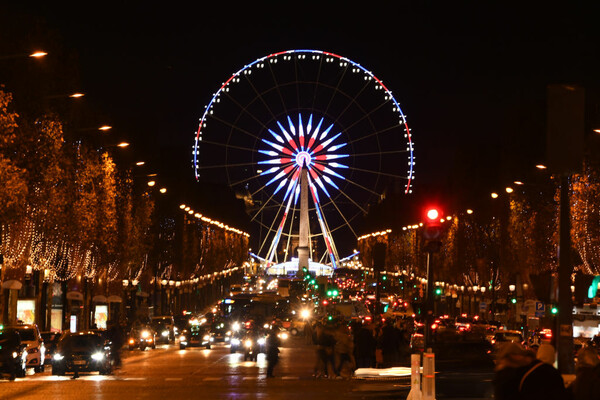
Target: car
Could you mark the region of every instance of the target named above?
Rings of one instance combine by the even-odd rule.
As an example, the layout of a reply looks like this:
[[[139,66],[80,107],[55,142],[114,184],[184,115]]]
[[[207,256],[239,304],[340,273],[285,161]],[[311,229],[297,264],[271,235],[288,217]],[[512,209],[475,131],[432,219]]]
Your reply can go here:
[[[33,368],[35,372],[44,372],[45,353],[46,349],[38,327],[36,324],[21,324],[13,326],[14,329],[18,331],[21,338],[21,341],[27,345],[27,368]]]
[[[103,375],[112,373],[113,365],[113,358],[111,354],[111,347],[100,334],[92,331],[83,331],[79,332],[68,332],[62,336],[57,345],[56,351],[53,356],[53,362],[52,371],[53,375],[64,375],[68,372],[74,372],[76,376],[81,372],[88,372],[97,371]]]
[[[245,335],[241,340],[241,344],[244,350],[244,361],[248,360],[253,361],[257,361],[258,353],[266,353],[266,333],[261,329],[250,329],[252,330],[247,330]]]
[[[229,342],[231,335],[231,331],[227,329],[227,325],[225,319],[215,319],[215,321],[211,324],[210,329],[213,336],[215,342]]]
[[[41,336],[44,343],[45,349],[45,358],[44,365],[50,365],[52,362],[52,357],[54,353],[57,344],[60,338],[61,334],[60,332],[50,331],[44,331],[46,332],[41,332]]]
[[[139,325],[132,328],[128,336],[127,342],[129,350],[134,350],[136,347],[143,351],[148,347],[151,347],[153,350],[156,346],[156,332],[149,326],[143,325]]]
[[[524,339],[523,335],[521,331],[515,330],[499,330],[494,333],[494,335],[490,341],[493,347],[493,352],[496,353],[501,346],[505,343],[512,342],[524,345]]]
[[[7,328],[0,330],[0,373],[8,374],[10,380],[14,380],[17,377],[23,377],[26,375],[27,355],[27,344],[22,342],[19,332],[13,328]]]
[[[179,339],[180,349],[184,349],[192,346],[205,347],[206,349],[210,349],[214,340],[210,330],[209,326],[205,325],[191,325],[189,328],[184,330],[181,335]]]
[[[156,340],[159,342],[168,343],[175,340],[176,331],[175,327],[174,318],[171,316],[157,316],[153,317],[152,316],[151,325],[156,333]]]

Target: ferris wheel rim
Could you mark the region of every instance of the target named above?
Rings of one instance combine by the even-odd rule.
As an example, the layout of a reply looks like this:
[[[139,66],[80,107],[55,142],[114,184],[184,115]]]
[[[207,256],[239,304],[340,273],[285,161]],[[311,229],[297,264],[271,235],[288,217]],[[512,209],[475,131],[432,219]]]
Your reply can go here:
[[[374,80],[389,97],[393,103],[400,117],[402,126],[404,124],[405,136],[408,142],[409,166],[405,194],[410,192],[412,182],[414,178],[414,144],[412,140],[412,135],[404,114],[398,102],[390,90],[384,85],[382,81],[371,72],[358,63],[348,58],[334,53],[321,50],[299,49],[294,49],[273,53],[256,59],[243,67],[229,77],[213,95],[210,101],[206,106],[195,135],[195,141],[193,155],[193,160],[194,172],[197,182],[199,179],[198,162],[199,144],[204,125],[215,101],[228,85],[235,79],[254,66],[260,63],[283,55],[302,54],[310,54],[331,57],[350,64],[354,67],[359,69]]]

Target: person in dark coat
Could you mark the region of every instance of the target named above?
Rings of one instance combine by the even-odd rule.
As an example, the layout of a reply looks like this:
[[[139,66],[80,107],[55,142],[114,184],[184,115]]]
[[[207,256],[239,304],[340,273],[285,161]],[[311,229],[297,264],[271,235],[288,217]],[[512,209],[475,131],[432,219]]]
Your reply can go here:
[[[498,351],[496,372],[494,383],[494,399],[499,400],[567,400],[571,397],[565,387],[563,379],[559,371],[551,365],[535,358],[535,354],[516,343],[507,343]]]
[[[361,326],[356,329],[354,337],[355,348],[354,346],[356,365],[357,368],[373,368],[375,365],[375,360],[376,340],[371,330],[365,326]]]
[[[121,359],[121,350],[124,344],[124,334],[120,325],[114,321],[109,324],[107,331],[107,337],[111,343],[111,351],[113,355],[114,359],[115,367],[117,368],[121,367],[122,362]]]
[[[400,344],[397,329],[392,325],[391,321],[387,320],[381,329],[380,335],[378,339],[379,343],[379,347],[381,348],[383,357],[383,367],[391,367],[397,362]]]
[[[270,378],[274,377],[273,373],[274,369],[277,364],[279,360],[279,352],[280,340],[275,332],[271,332],[267,337],[266,342],[266,349],[267,371],[267,377]]]
[[[572,392],[573,400],[600,400],[600,359],[597,350],[593,347],[588,346],[580,349],[577,355],[576,378],[569,388]]]

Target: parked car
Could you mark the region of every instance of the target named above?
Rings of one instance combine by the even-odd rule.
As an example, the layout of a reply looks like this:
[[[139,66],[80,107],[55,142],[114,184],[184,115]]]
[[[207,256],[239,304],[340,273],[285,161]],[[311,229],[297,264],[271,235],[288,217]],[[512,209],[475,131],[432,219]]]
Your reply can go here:
[[[73,372],[77,375],[81,372],[86,372],[97,371],[101,374],[110,374],[113,368],[111,352],[111,348],[101,335],[95,332],[89,331],[73,333],[69,332],[62,336],[57,345],[56,351],[53,356],[53,362],[52,373],[55,375],[64,375],[68,372]]]
[[[13,380],[17,377],[24,377],[26,373],[27,355],[27,345],[21,341],[19,332],[13,328],[6,328],[1,330],[0,331],[0,373],[4,374],[8,374],[10,380]]]
[[[14,329],[18,331],[21,338],[21,341],[27,345],[27,368],[34,368],[35,372],[44,372],[45,353],[46,349],[38,327],[36,324],[23,324],[13,326]]]

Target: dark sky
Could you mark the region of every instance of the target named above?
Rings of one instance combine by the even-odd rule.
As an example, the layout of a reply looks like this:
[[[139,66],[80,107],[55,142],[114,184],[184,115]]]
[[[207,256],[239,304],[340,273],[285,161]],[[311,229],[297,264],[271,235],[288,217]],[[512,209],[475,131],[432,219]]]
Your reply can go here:
[[[82,3],[77,7],[58,5],[54,2],[32,5],[25,2],[13,8],[22,14],[44,18],[48,27],[57,30],[65,47],[78,53],[82,90],[109,118],[113,129],[131,140],[133,148],[186,197],[197,190],[190,164],[193,136],[204,107],[223,81],[240,67],[266,54],[294,48],[322,49],[348,57],[372,70],[393,91],[409,121],[416,145],[416,167],[415,196],[398,202],[398,207],[410,207],[428,196],[440,196],[453,207],[466,205],[466,200],[489,195],[489,191],[528,173],[536,162],[544,158],[546,85],[550,83],[575,83],[597,92],[600,61],[599,9],[586,5],[593,2],[566,2],[559,8],[543,1],[524,7],[521,2],[489,2],[373,1],[357,4],[345,1],[261,2],[221,2],[224,6],[172,1],[156,5],[152,2],[125,2],[115,7],[106,2]],[[393,222],[408,223],[416,217],[400,213]]]

